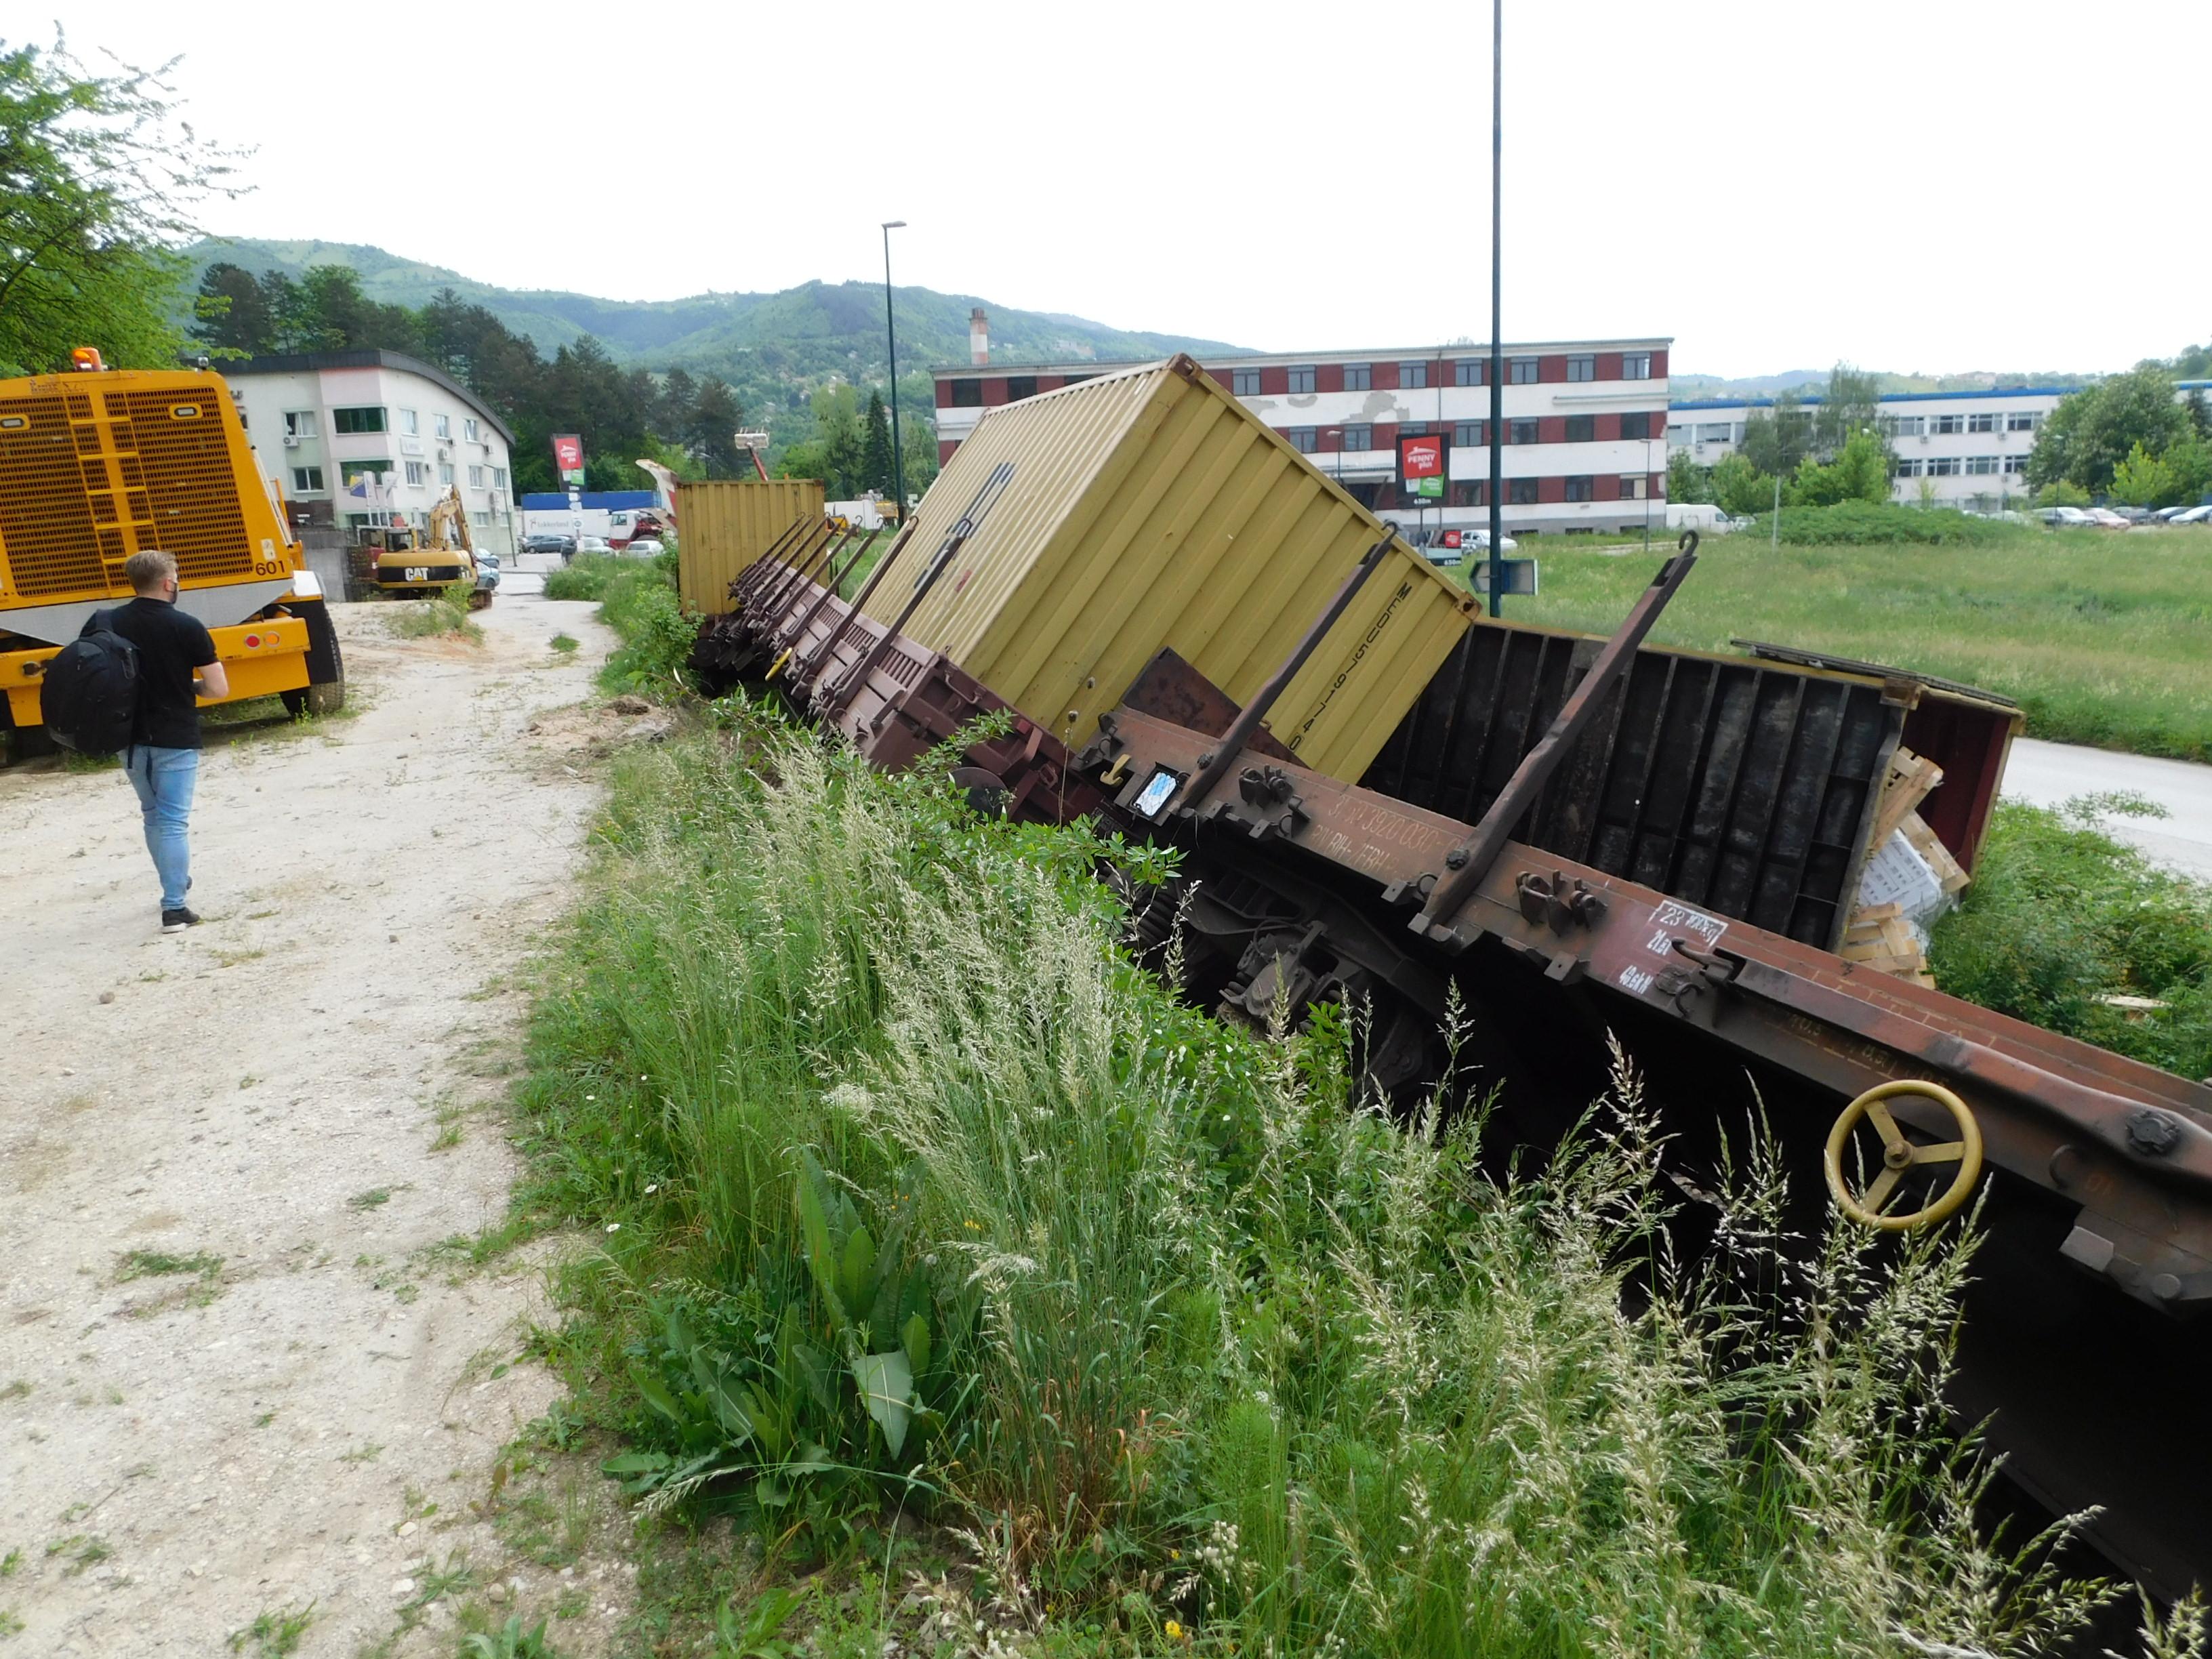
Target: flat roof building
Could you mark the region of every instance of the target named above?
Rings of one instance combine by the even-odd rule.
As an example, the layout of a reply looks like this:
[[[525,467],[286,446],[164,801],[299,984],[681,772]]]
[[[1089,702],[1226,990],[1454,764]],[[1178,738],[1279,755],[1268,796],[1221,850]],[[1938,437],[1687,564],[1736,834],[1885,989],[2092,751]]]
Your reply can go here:
[[[512,553],[517,530],[509,459],[513,435],[498,415],[467,388],[434,365],[390,350],[366,349],[261,356],[221,364],[264,470],[282,484],[295,524],[356,529],[390,524],[396,512],[420,529],[432,505],[455,487],[461,492],[475,542],[494,553]]]
[[[1206,362],[1205,371],[1366,507],[1411,532],[1487,526],[1489,347],[1464,342],[1452,346],[1255,355]],[[1502,518],[1508,532],[1612,532],[1663,521],[1668,337],[1514,343],[1504,349]],[[1019,364],[988,363],[987,327],[979,317],[971,324],[979,362],[934,369],[940,459],[947,459],[992,409],[1129,365],[1095,362]],[[1425,501],[1401,492],[1395,467],[1398,439],[1448,436],[1448,470],[1442,497]]]

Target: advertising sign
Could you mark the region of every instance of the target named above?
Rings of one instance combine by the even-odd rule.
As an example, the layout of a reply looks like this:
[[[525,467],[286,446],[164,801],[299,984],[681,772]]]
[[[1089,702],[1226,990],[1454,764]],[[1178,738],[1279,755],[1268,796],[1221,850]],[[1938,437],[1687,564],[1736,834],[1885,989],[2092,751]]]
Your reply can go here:
[[[1537,596],[1540,592],[1538,562],[1534,559],[1508,558],[1499,562],[1504,567],[1504,585],[1502,592],[1508,595]],[[1484,558],[1477,561],[1472,568],[1471,586],[1476,593],[1486,596],[1490,591],[1490,562]]]
[[[554,434],[551,440],[556,471],[564,487],[572,489],[581,488],[584,480],[585,464],[580,436],[574,434]]]
[[[1447,529],[1442,532],[1442,544],[1444,548],[1455,550],[1462,549],[1463,545],[1463,532],[1456,529]]]
[[[1401,436],[1397,440],[1398,479],[1401,490],[1419,498],[1442,499],[1448,454],[1446,436],[1439,435]]]

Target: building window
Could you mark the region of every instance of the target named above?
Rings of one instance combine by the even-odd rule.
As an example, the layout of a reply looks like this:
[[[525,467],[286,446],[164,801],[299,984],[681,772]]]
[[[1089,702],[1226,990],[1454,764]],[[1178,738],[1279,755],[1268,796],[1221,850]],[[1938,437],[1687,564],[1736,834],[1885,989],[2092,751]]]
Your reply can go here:
[[[1400,383],[1401,389],[1422,389],[1428,386],[1428,363],[1422,362],[1401,363],[1400,367]]]
[[[1652,416],[1650,411],[1625,412],[1621,416],[1620,437],[1624,440],[1636,440],[1647,441],[1652,436],[1651,425]]]
[[[1568,501],[1589,501],[1595,499],[1594,477],[1569,477],[1565,481],[1565,495]]]
[[[405,480],[409,486],[422,487],[427,481],[427,467],[423,462],[410,460],[404,463]]]
[[[976,379],[956,379],[950,383],[951,401],[951,406],[957,408],[974,408],[981,406],[982,399],[981,381]]]
[[[455,474],[453,466],[449,464],[441,463],[439,467],[439,482],[441,485],[450,487],[455,483]]]
[[[1346,452],[1370,450],[1374,446],[1371,424],[1348,424],[1342,428],[1341,448]]]
[[[1629,380],[1645,380],[1652,378],[1652,356],[1649,352],[1624,354],[1622,361],[1622,379]]]
[[[1539,359],[1533,357],[1516,357],[1509,361],[1509,384],[1536,384],[1539,377]]]
[[[1259,396],[1261,388],[1261,373],[1257,368],[1247,369],[1232,369],[1232,391],[1234,395],[1240,398]]]
[[[1649,479],[1644,475],[1622,476],[1619,482],[1620,500],[1642,500],[1647,496]]]
[[[311,410],[287,411],[283,416],[287,435],[297,438],[313,439],[319,435],[318,418],[315,411]]]
[[[2009,432],[2024,432],[2035,430],[2041,418],[2039,413],[2033,411],[2015,411],[2008,413],[2004,429]]]
[[[1960,469],[1960,457],[1932,457],[1927,462],[1927,474],[1930,477],[1958,476]]]
[[[323,469],[319,466],[306,466],[291,469],[295,492],[301,494],[322,493],[325,489]]]
[[[1895,476],[1900,478],[1912,478],[1923,476],[1923,462],[1917,458],[1899,459],[1896,465]]]
[[[1474,480],[1452,481],[1448,487],[1447,504],[1455,507],[1481,507],[1487,505],[1487,486],[1486,482]]]
[[[1936,435],[1957,434],[1964,431],[1965,416],[1956,414],[1946,414],[1935,416],[1933,430]]]
[[[1966,471],[1969,475],[1996,475],[2000,470],[2000,458],[1994,456],[1983,455],[1967,458]]]
[[[1538,500],[1538,481],[1533,477],[1509,479],[1507,483],[1509,504],[1523,505],[1535,504]]]
[[[1479,386],[1485,384],[1485,364],[1482,359],[1462,358],[1454,361],[1454,384],[1460,386]]]
[[[1566,379],[1571,382],[1595,380],[1595,359],[1594,355],[1569,355],[1566,359]]]
[[[1998,430],[1998,416],[1995,411],[1975,413],[1969,416],[1967,430],[1972,433],[1993,433]]]
[[[349,489],[362,484],[380,485],[391,471],[392,464],[388,459],[375,458],[346,461],[339,464],[340,476]]]
[[[1731,441],[1733,428],[1729,422],[1698,423],[1695,428],[1696,441],[1700,442],[1728,442]]]
[[[419,435],[420,429],[418,411],[404,408],[399,410],[399,429],[402,434],[409,435]]]
[[[1009,376],[1006,381],[1007,402],[1021,401],[1036,394],[1038,380],[1035,375],[1026,376]]]
[[[1534,420],[1514,420],[1508,422],[1508,442],[1516,445],[1533,445],[1539,441],[1539,422]]]
[[[1588,442],[1595,440],[1595,416],[1589,415],[1569,416],[1565,419],[1565,441],[1571,442]]]
[[[504,490],[507,485],[508,478],[507,469],[501,467],[492,469],[492,482],[495,489]]]
[[[450,416],[443,413],[434,414],[433,422],[434,437],[441,440],[449,440],[451,436]]]
[[[468,479],[469,488],[481,489],[485,487],[485,469],[481,465],[471,465],[468,469]]]
[[[1893,437],[1914,437],[1924,435],[1925,418],[1918,416],[1881,416],[1876,423]]]
[[[1293,447],[1301,453],[1314,453],[1317,447],[1317,433],[1315,428],[1294,428],[1286,429],[1285,434]]]
[[[2006,475],[2024,475],[2029,457],[2025,454],[2013,454],[2003,457],[2002,470]]]
[[[1287,387],[1290,394],[1310,394],[1316,392],[1316,368],[1310,365],[1292,367],[1287,370]]]
[[[1690,425],[1683,423],[1673,423],[1665,427],[1665,440],[1671,446],[1683,446],[1691,442],[1692,428]]]
[[[334,431],[339,434],[384,433],[386,429],[386,410],[382,407],[346,407],[333,410]]]
[[[1455,428],[1454,444],[1462,447],[1476,447],[1485,445],[1484,422],[1475,421],[1457,422]]]
[[[480,432],[478,422],[473,418],[466,418],[464,422],[464,437],[466,441],[476,442],[480,441]]]
[[[1371,389],[1371,366],[1365,363],[1346,365],[1344,368],[1344,389],[1348,392],[1354,391],[1364,392]]]
[[[488,512],[474,512],[471,515],[471,522],[480,526],[488,527],[491,521],[491,514]]]

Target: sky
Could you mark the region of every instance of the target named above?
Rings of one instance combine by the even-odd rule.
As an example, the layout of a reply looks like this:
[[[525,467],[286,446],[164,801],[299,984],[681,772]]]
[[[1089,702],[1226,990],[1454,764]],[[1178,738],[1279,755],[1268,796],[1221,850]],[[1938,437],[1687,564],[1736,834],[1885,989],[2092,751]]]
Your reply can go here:
[[[1275,350],[1409,346],[1489,337],[1491,7],[1480,4],[1221,3],[720,4],[349,6],[71,0],[69,46],[149,66],[180,56],[170,80],[206,140],[252,149],[240,168],[251,192],[201,214],[219,234],[371,243],[496,284],[641,299],[883,276],[879,222],[892,218],[896,280],[1014,307]],[[2143,0],[2098,11],[2069,0],[1504,0],[1504,335],[1510,340],[1671,335],[1675,372],[1745,375],[1845,362],[1902,373],[2117,369],[2212,336],[2212,222],[2198,199],[2210,125],[2190,78],[2212,52],[2212,0]],[[4,39],[52,39],[16,20]]]

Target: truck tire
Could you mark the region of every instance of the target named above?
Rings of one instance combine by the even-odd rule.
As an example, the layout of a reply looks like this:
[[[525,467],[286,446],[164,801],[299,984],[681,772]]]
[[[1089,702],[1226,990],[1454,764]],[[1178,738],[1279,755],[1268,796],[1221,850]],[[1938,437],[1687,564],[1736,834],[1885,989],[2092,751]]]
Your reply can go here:
[[[307,687],[284,690],[280,695],[288,713],[296,719],[303,714],[326,715],[339,712],[343,708],[345,694],[343,664],[336,630],[324,603],[311,602],[301,605],[295,611],[306,623],[309,640],[305,660],[310,682]]]

